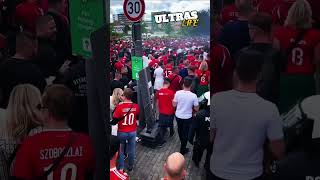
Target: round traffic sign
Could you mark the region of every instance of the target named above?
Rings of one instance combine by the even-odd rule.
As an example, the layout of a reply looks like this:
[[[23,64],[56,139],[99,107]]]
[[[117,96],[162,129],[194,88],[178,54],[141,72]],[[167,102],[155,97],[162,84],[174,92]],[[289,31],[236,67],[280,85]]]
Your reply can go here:
[[[125,16],[131,21],[136,22],[140,20],[143,16],[145,12],[145,4],[144,0],[124,0],[123,9]]]

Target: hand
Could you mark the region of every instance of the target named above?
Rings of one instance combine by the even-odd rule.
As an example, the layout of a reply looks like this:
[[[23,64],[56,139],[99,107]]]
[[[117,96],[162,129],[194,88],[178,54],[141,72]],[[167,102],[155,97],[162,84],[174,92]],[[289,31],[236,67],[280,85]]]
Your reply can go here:
[[[71,62],[70,60],[66,60],[64,64],[60,67],[59,71],[62,75],[63,74],[70,68],[69,66]]]

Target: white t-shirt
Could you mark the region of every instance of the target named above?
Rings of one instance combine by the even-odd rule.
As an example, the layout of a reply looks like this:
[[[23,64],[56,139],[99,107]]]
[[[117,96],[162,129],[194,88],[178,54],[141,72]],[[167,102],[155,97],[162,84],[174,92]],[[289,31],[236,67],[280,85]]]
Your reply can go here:
[[[164,78],[163,73],[163,69],[159,66],[156,70],[155,68],[154,75],[155,79],[154,88],[156,90],[160,90],[163,86]]]
[[[191,91],[179,90],[181,91],[177,91],[174,97],[174,99],[173,101],[177,103],[176,111],[175,113],[176,117],[180,118],[181,119],[188,119],[192,117],[193,107],[198,106],[199,104],[198,100],[197,95],[191,92]]]
[[[146,56],[142,56],[143,62],[143,68],[149,67],[148,66],[149,62],[150,62],[148,57]]]
[[[263,158],[263,146],[267,137],[270,141],[283,139],[282,122],[277,108],[274,104],[263,99],[254,93],[247,93],[234,90],[227,91],[215,94],[211,99],[211,128],[216,130],[216,134],[213,147],[213,152],[211,157],[210,166],[212,173],[219,177],[224,179],[245,180],[252,179],[260,176],[263,172],[263,168],[262,164]]]

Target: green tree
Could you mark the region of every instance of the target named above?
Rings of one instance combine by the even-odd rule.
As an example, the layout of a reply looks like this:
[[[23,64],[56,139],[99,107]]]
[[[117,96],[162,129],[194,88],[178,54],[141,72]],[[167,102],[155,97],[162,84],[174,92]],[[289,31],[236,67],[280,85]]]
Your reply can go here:
[[[164,31],[167,35],[171,35],[169,34],[172,33],[173,29],[171,24],[169,23],[165,23],[164,26]]]
[[[148,32],[147,28],[147,24],[143,21],[141,23],[141,32],[143,33],[147,33]]]
[[[131,29],[129,25],[125,25],[125,27],[123,29],[124,34],[128,35],[127,34],[129,33],[127,32],[131,30]]]

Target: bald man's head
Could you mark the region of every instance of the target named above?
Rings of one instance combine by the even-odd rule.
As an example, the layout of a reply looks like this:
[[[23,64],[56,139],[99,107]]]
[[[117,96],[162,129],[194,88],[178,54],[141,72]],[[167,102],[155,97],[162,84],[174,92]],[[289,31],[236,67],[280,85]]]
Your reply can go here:
[[[172,154],[166,159],[165,167],[164,167],[167,174],[169,178],[174,179],[182,179],[184,178],[186,174],[185,165],[185,159],[183,155],[180,153],[176,152]]]

